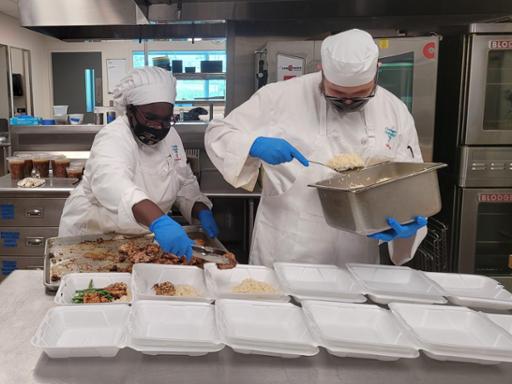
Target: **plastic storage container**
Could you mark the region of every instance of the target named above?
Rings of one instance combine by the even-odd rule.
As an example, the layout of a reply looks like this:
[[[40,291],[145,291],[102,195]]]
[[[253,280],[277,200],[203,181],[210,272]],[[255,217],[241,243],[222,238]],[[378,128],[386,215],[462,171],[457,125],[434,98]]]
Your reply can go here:
[[[63,305],[84,305],[73,303],[72,298],[77,290],[82,290],[88,288],[89,284],[92,280],[94,288],[103,288],[114,283],[125,283],[128,287],[127,291],[128,293],[126,300],[100,304],[98,305],[113,304],[126,304],[132,302],[131,274],[127,273],[71,273],[66,275],[62,278],[57,292],[54,299],[55,303]],[[89,306],[94,304],[85,304]]]
[[[63,178],[67,177],[67,174],[66,170],[70,165],[70,160],[65,157],[61,157],[63,158],[58,158],[53,161],[52,165],[53,173],[53,177],[63,177]]]
[[[444,304],[448,301],[443,297],[444,293],[442,289],[434,282],[428,279],[422,272],[407,267],[350,263],[346,265],[350,272],[363,287],[364,291],[374,302],[382,304],[387,304],[391,302],[408,302]]]
[[[216,305],[216,313],[217,325],[223,342],[239,353],[286,357],[312,356],[317,354],[319,350],[306,325],[303,313],[299,307],[289,303],[281,303],[235,300],[217,300]]]
[[[34,155],[29,153],[22,153],[24,154],[19,154],[16,156],[24,160],[24,177],[31,177],[32,173],[33,165],[33,159]]]
[[[485,316],[468,308],[451,306],[422,305],[399,303],[392,303],[388,306],[394,314],[418,341],[421,349],[430,357],[437,360],[445,360],[471,362],[486,364],[495,364],[501,362],[512,362],[512,336]]]
[[[12,181],[13,180],[18,180],[24,178],[25,162],[26,161],[22,158],[18,157],[7,157],[8,166]]]
[[[69,123],[72,125],[77,125],[82,124],[84,116],[84,114],[69,114],[68,117]]]
[[[367,305],[312,301],[303,301],[302,306],[308,320],[308,325],[319,341],[320,345],[328,350],[331,354],[342,357],[348,357],[367,358],[388,361],[397,360],[401,358],[415,358],[419,356],[418,347],[405,329],[397,321],[389,311],[374,305]]]
[[[246,265],[238,264],[234,269],[219,270],[214,263],[209,263],[204,266],[207,287],[213,294],[216,299],[224,298],[248,300],[264,300],[271,301],[288,302],[289,298],[282,290],[279,284],[274,271],[264,266]],[[251,279],[268,284],[275,289],[275,292],[245,293],[238,293],[233,291],[235,287],[242,283],[246,279]]]
[[[36,172],[41,178],[45,178],[49,177],[50,163],[50,155],[46,155],[40,154],[38,155],[34,155],[33,159],[33,168]]]
[[[366,301],[362,288],[354,279],[349,272],[334,265],[309,264],[277,262],[274,266],[275,271],[281,285],[286,293],[294,297],[297,301],[308,300],[322,300],[344,302],[354,302],[361,303]]]
[[[185,354],[195,356],[218,351],[225,347],[221,341],[216,326],[214,306],[206,303],[167,302],[159,301],[138,301],[133,305],[130,320],[130,347],[147,354]]]
[[[426,272],[425,275],[430,279],[434,281],[445,291],[448,298],[454,304],[471,307],[501,310],[512,310],[512,294],[505,289],[500,283],[490,277],[484,276],[466,274]]]
[[[130,309],[128,305],[109,306],[99,305],[89,306],[62,306],[53,308],[48,311],[32,339],[32,345],[43,349],[50,358],[82,357],[114,357],[126,342],[126,330]]]
[[[203,270],[194,266],[172,265],[163,265],[139,263],[133,266],[132,275],[132,284],[135,300],[157,300],[180,301],[190,301],[205,302],[209,303],[213,301],[213,294],[208,290],[204,280]],[[168,280],[175,285],[187,285],[191,286],[198,291],[199,296],[171,296],[157,295],[153,289],[154,284],[163,282]]]

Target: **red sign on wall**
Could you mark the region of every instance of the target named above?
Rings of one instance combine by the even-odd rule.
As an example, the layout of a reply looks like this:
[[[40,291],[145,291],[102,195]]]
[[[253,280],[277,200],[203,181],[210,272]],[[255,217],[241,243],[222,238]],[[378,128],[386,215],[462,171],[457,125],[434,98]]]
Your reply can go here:
[[[492,49],[512,49],[512,40],[493,40],[489,41],[489,48]]]
[[[501,203],[499,202],[507,203],[511,203],[512,201],[512,193],[483,193],[478,195],[478,201],[481,202],[492,202]]]

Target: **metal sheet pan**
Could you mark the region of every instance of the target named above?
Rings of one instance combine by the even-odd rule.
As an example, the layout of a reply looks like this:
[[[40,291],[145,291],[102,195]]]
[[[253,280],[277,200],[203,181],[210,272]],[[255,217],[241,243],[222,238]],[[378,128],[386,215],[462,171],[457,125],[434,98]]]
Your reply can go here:
[[[61,279],[52,278],[53,275],[62,275],[73,272],[110,272],[115,264],[120,272],[133,265],[129,262],[119,261],[118,247],[129,241],[142,245],[153,243],[153,234],[139,235],[95,234],[91,235],[48,238],[45,243],[44,262],[44,285],[50,290],[57,290]],[[205,234],[200,226],[193,225],[182,227],[192,240],[203,240],[206,246],[227,250],[218,239],[211,239]]]

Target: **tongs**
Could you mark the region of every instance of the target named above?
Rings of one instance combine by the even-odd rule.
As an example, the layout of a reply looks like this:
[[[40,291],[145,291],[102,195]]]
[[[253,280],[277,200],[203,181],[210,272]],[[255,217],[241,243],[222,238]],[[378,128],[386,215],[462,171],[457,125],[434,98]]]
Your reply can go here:
[[[198,245],[193,245],[192,248],[193,252],[193,256],[200,258],[206,261],[215,263],[216,264],[229,264],[230,260],[223,255],[227,252],[225,250],[218,248],[211,247]]]

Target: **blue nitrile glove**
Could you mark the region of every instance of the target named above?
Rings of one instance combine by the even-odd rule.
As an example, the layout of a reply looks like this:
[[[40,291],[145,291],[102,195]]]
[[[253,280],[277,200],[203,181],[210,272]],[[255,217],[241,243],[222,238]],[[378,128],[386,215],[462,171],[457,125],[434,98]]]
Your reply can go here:
[[[200,221],[201,225],[203,229],[210,238],[216,238],[219,232],[219,229],[215,220],[212,212],[208,209],[204,209],[198,212],[198,218]]]
[[[427,225],[428,219],[422,216],[417,216],[414,222],[409,224],[402,225],[393,218],[390,217],[386,219],[388,223],[392,228],[388,230],[370,235],[368,237],[387,242],[393,240],[397,238],[408,238],[414,236],[419,229]]]
[[[192,248],[193,242],[187,235],[183,229],[182,226],[166,215],[162,215],[162,216],[154,220],[149,227],[150,231],[154,233],[155,239],[163,250],[171,253],[179,257],[184,256],[186,257],[187,262],[190,262],[192,255]]]
[[[298,150],[285,140],[281,138],[263,137],[256,138],[251,147],[249,152],[250,156],[259,158],[264,161],[270,164],[275,165],[292,161],[295,157],[303,166],[308,166],[309,162]]]

